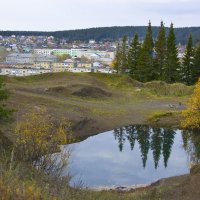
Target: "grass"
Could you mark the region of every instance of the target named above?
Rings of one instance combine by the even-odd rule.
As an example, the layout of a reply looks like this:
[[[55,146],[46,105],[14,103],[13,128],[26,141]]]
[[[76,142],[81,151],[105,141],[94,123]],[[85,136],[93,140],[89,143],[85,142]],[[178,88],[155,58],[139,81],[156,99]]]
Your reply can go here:
[[[178,111],[156,111],[152,113],[151,113],[148,119],[148,121],[152,122],[156,122],[162,118],[168,117],[172,117],[174,115],[178,115],[181,113]]]
[[[192,94],[194,89],[194,87],[192,86],[187,86],[181,83],[168,84],[164,82],[160,81],[152,81],[154,82],[149,82],[144,84],[144,87],[148,89],[151,93],[160,96],[178,96],[176,97],[183,96],[187,96]]]

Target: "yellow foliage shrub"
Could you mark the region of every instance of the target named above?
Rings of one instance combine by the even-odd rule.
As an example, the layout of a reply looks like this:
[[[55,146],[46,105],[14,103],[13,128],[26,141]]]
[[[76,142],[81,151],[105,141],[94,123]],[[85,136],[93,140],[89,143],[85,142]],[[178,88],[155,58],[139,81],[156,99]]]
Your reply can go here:
[[[9,199],[26,200],[30,200],[49,199],[45,193],[35,184],[34,183],[28,184],[22,183],[18,180],[13,179],[15,180],[12,181],[16,184],[11,184],[6,180],[2,178],[0,178],[0,199],[5,200]],[[54,197],[50,198],[53,199],[53,198]]]
[[[46,170],[46,169],[50,170],[54,163],[58,163],[57,160],[57,156],[51,156],[55,153],[60,151],[60,145],[70,143],[72,139],[71,134],[71,126],[70,122],[66,120],[62,120],[59,125],[55,125],[51,115],[50,116],[45,108],[35,108],[33,111],[23,115],[21,121],[17,125],[15,131],[16,138],[15,147],[16,149],[15,154],[19,160],[29,162],[33,165]],[[65,159],[70,155],[65,154]],[[59,159],[64,158],[61,154]]]
[[[192,96],[189,100],[187,109],[184,112],[183,110],[183,114],[184,120],[182,122],[182,127],[185,128],[196,129],[200,129],[200,78],[199,80],[195,87],[194,92]]]

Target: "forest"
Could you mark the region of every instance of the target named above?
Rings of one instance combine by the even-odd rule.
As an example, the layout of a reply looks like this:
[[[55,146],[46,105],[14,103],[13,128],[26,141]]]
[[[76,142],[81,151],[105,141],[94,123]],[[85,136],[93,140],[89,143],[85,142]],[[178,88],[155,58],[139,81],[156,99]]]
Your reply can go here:
[[[63,38],[70,42],[73,41],[77,40],[82,41],[87,41],[91,39],[93,39],[97,41],[114,41],[119,39],[124,35],[125,35],[130,38],[132,38],[135,33],[138,33],[139,37],[140,40],[144,40],[146,32],[147,26],[126,26],[122,27],[118,26],[113,26],[115,27],[104,27],[94,28],[84,29],[72,30],[54,31],[50,32],[34,31],[0,31],[0,35],[5,36],[15,35],[20,36],[20,35],[29,36],[53,36],[59,39]],[[181,43],[181,44],[185,45],[187,42],[188,35],[191,33],[193,36],[194,43],[197,43],[199,40],[200,31],[200,27],[183,27],[181,28],[174,28],[175,33],[177,40],[177,44]],[[157,34],[158,34],[159,28],[158,26],[152,26],[152,34],[153,38],[156,38]],[[169,27],[166,27],[166,32],[168,35],[169,31]]]
[[[200,45],[194,45],[193,38],[191,32],[188,37],[186,48],[183,56],[179,57],[179,51],[176,44],[177,39],[174,31],[173,22],[170,26],[169,34],[166,34],[166,29],[162,20],[156,40],[153,36],[153,33],[151,23],[150,21],[149,23],[144,41],[141,43],[139,39],[139,35],[136,33],[129,47],[127,45],[128,36],[123,36],[122,40],[118,44],[116,51],[115,59],[112,64],[116,71],[121,74],[128,73],[132,78],[142,82],[145,82],[157,80],[164,81],[170,83],[181,82],[188,85],[192,85],[197,82],[200,75],[200,62],[199,58],[200,52]]]

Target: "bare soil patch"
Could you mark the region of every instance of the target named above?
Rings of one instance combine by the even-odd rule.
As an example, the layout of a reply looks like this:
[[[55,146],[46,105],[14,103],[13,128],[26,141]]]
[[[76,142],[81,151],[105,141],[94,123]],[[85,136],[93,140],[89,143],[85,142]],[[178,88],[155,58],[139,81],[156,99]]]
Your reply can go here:
[[[86,87],[83,87],[72,93],[72,95],[73,95],[81,97],[99,98],[109,97],[113,95],[111,93],[104,90],[100,88],[96,87],[88,86],[84,86]]]

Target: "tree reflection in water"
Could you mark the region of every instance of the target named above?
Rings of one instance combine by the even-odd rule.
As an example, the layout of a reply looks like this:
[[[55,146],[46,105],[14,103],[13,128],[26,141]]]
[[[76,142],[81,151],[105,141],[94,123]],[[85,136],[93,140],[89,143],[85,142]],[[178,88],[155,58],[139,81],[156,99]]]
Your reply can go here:
[[[188,160],[190,164],[191,165],[200,164],[200,131],[198,130],[191,131],[187,130],[183,130],[185,131],[182,131],[183,145],[184,148],[188,155]]]
[[[153,154],[154,164],[156,169],[159,165],[159,162],[162,155],[163,157],[164,166],[167,167],[167,165],[172,149],[176,132],[176,130],[174,130],[166,128],[153,128],[148,126],[142,125],[133,125],[131,126],[126,126],[118,129],[114,129],[114,136],[118,143],[119,150],[122,151],[125,143],[127,140],[130,144],[130,147],[132,151],[134,149],[135,141],[137,141],[139,145],[141,153],[141,155],[143,166],[145,169],[148,156],[149,150],[151,150]],[[186,135],[185,133],[185,138],[183,139],[187,140],[184,144],[185,144],[185,148],[189,147],[190,149],[191,145],[188,142],[188,134]],[[200,149],[200,145],[199,144],[198,149]]]

